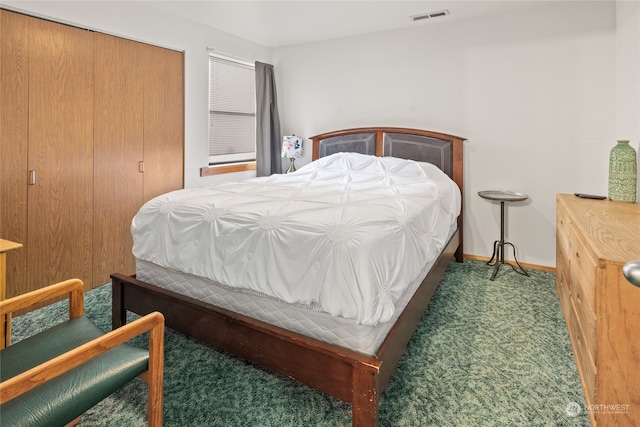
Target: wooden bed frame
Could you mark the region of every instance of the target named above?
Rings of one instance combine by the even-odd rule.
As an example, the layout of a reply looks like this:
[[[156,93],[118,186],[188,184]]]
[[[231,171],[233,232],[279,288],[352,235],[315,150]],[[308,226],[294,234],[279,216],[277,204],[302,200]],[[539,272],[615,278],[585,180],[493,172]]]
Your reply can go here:
[[[370,356],[286,330],[152,285],[122,274],[111,274],[113,294],[113,328],[126,324],[126,311],[144,315],[156,310],[164,314],[167,326],[275,372],[352,404],[352,426],[376,426],[378,419],[378,397],[384,389],[429,303],[451,259],[455,255],[457,261],[462,263],[462,213],[458,219],[458,228],[375,354]],[[463,166],[462,149],[464,138],[435,132],[403,128],[377,127],[350,129],[313,136],[313,160],[336,152],[347,151],[415,159],[436,164],[450,176],[462,190]]]

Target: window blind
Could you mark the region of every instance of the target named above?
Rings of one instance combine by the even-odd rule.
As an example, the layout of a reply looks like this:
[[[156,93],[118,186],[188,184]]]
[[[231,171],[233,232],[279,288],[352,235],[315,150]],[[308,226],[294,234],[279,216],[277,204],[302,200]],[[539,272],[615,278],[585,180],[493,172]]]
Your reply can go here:
[[[255,70],[253,66],[216,56],[210,55],[209,67],[210,79],[209,103],[210,107],[209,116],[209,164],[216,164],[230,163],[255,160],[256,125],[255,120],[256,112],[255,89]]]

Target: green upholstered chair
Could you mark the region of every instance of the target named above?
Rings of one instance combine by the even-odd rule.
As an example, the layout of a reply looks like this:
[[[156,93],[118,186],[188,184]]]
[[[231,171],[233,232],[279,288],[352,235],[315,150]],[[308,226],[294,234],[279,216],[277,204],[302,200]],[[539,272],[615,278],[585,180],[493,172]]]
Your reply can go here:
[[[84,283],[77,279],[72,279],[0,302],[0,333],[5,337],[5,319],[13,312],[26,309],[42,302],[52,303],[51,299],[66,295],[69,299],[69,319],[41,332],[0,350],[0,426],[61,426],[77,424],[83,413],[134,378],[139,376],[148,383],[148,426],[162,426],[162,407],[164,332],[164,317],[159,312],[154,312],[126,325],[106,333],[93,324],[84,314]],[[126,344],[128,340],[149,330],[149,349],[142,349]]]

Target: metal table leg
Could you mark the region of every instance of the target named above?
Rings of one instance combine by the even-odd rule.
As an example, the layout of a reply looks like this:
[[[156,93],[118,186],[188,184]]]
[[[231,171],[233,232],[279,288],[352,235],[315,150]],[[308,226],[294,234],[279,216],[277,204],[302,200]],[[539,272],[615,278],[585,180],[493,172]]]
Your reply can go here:
[[[496,240],[494,243],[494,248],[492,256],[486,264],[495,267],[490,280],[494,281],[501,265],[506,264],[511,266],[516,273],[529,276],[525,269],[520,265],[517,259],[515,246],[510,242],[504,242],[504,206],[505,202],[501,200],[501,209],[500,232],[500,240]],[[509,245],[513,248],[515,265],[504,261],[504,245]]]

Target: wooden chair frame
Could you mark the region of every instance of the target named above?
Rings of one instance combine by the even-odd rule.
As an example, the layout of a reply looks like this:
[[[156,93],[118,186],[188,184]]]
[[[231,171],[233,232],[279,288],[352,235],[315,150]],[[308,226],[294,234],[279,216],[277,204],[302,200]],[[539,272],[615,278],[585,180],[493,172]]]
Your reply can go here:
[[[148,426],[162,426],[163,418],[163,407],[164,335],[164,317],[160,312],[154,312],[121,327],[18,375],[0,383],[0,405],[56,377],[77,367],[87,361],[149,330],[149,370],[139,376],[148,384]],[[52,303],[54,298],[67,295],[69,299],[69,316],[71,320],[84,314],[84,283],[78,279],[71,279],[0,302],[0,315],[5,316],[15,311],[22,310],[43,302]],[[4,322],[0,322],[0,332],[4,334]]]

